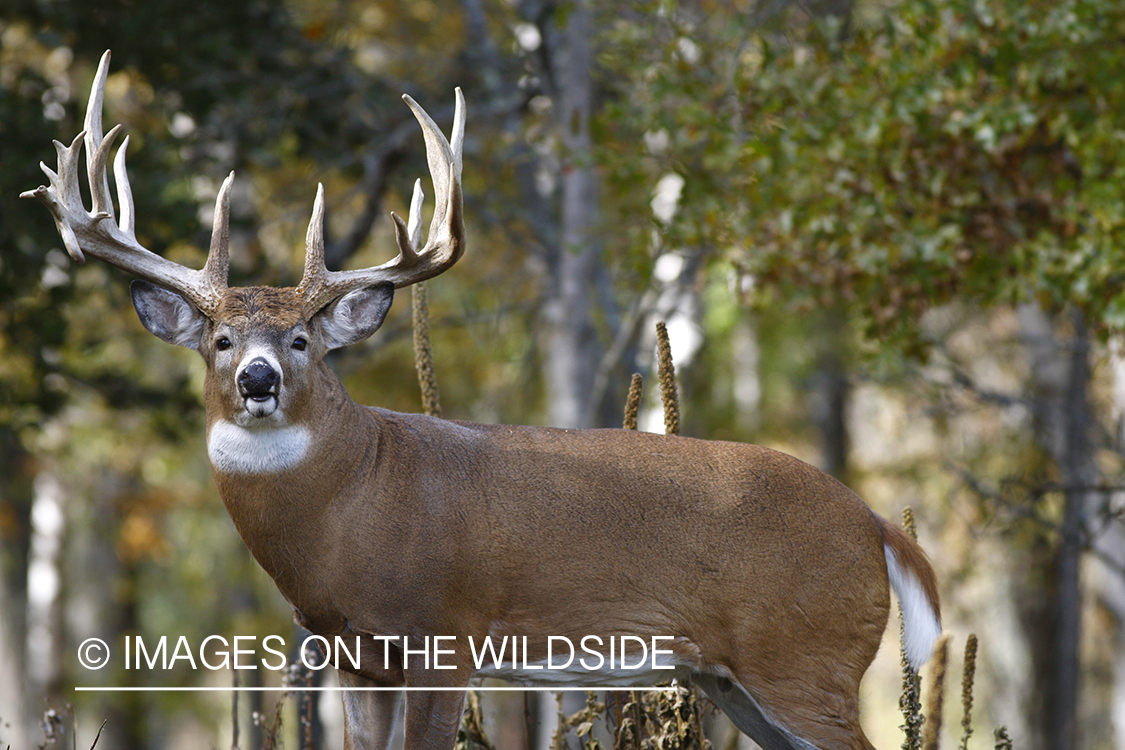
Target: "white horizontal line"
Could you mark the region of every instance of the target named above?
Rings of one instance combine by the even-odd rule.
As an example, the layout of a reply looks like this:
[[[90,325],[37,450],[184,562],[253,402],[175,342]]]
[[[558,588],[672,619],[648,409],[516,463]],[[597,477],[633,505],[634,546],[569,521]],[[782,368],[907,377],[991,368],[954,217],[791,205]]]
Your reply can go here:
[[[558,687],[515,687],[493,686],[471,687],[338,687],[329,686],[295,687],[167,687],[109,686],[100,687],[86,686],[75,686],[75,692],[342,692],[347,691],[388,692],[405,691],[432,692],[436,691],[453,692],[521,692],[614,691],[663,692],[676,690],[676,687],[621,687],[607,686],[573,687],[562,686]]]

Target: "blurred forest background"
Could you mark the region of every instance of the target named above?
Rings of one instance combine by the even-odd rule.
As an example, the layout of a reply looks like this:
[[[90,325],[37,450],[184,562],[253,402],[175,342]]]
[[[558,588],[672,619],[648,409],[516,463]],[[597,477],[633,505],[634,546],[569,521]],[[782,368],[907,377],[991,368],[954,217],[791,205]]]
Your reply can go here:
[[[145,333],[129,305],[126,277],[99,263],[73,268],[44,207],[16,196],[46,181],[36,166],[78,133],[98,56],[112,49],[105,122],[126,124],[141,243],[190,266],[202,264],[216,189],[233,168],[232,283],[293,284],[317,181],[327,186],[330,267],[374,265],[394,255],[388,210],[404,211],[413,179],[426,174],[420,131],[398,96],[410,92],[448,132],[455,85],[468,100],[464,177],[469,252],[455,268],[429,285],[437,373],[448,418],[569,426],[619,425],[629,374],[653,371],[653,322],[667,320],[681,381],[684,435],[758,442],[795,454],[841,477],[886,517],[910,505],[941,580],[945,620],[956,650],[971,630],[980,635],[974,747],[990,746],[991,727],[1007,723],[1019,749],[1125,748],[1125,480],[1125,180],[1125,7],[1117,0],[557,0],[144,0],[5,0],[0,25],[0,748],[39,747],[43,711],[74,704],[82,748],[106,720],[99,748],[171,748],[231,745],[231,694],[74,693],[74,685],[231,685],[231,673],[83,671],[75,650],[84,638],[234,635],[294,634],[288,607],[239,541],[216,495],[203,447],[202,361]],[[381,332],[333,359],[355,400],[412,412],[420,408],[403,299]],[[867,732],[878,747],[899,746],[897,631],[893,626],[864,687]],[[485,726],[502,749],[523,747],[523,703],[486,701]],[[249,711],[269,712],[273,696],[243,694],[243,745],[255,746]],[[339,702],[323,700],[325,742],[339,743]],[[654,393],[641,429],[663,430]]]

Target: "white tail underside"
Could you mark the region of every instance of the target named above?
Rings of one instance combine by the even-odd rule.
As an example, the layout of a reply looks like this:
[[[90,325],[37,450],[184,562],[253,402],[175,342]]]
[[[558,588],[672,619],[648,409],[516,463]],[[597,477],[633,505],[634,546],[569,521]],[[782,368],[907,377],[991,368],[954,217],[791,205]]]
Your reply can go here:
[[[907,659],[913,669],[917,671],[929,658],[941,630],[939,619],[929,601],[923,588],[915,576],[900,564],[893,550],[889,546],[884,545],[889,581],[897,596],[903,612],[903,639]]]

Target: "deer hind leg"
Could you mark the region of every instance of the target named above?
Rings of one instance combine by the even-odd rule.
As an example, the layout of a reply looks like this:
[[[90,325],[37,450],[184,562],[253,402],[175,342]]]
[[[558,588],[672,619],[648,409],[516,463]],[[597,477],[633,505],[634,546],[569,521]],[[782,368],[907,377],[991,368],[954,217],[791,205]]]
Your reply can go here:
[[[796,735],[787,727],[765,713],[759,703],[740,685],[720,676],[695,672],[691,678],[741,731],[767,750],[816,750],[814,745]]]
[[[346,691],[341,693],[344,708],[345,728],[344,750],[387,750],[394,735],[403,694],[402,691]],[[375,687],[381,684],[365,677],[339,670],[338,675],[341,687],[348,688]]]
[[[767,750],[875,750],[860,729],[857,711],[849,710],[847,716],[827,716],[809,704],[810,699],[815,700],[816,691],[803,691],[798,703],[770,695],[769,691],[756,688],[753,693],[737,682],[714,674],[694,673],[691,678],[730,719],[737,728]],[[856,701],[849,701],[848,705],[854,707]]]

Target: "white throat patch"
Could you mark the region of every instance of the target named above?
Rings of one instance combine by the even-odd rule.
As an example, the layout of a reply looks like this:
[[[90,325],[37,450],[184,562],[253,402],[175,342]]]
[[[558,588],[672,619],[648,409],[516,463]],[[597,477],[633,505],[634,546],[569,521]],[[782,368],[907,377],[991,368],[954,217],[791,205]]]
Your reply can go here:
[[[295,467],[304,459],[311,441],[308,430],[298,426],[248,429],[220,419],[212,426],[208,440],[208,454],[214,469],[219,472],[241,474],[270,474]]]

